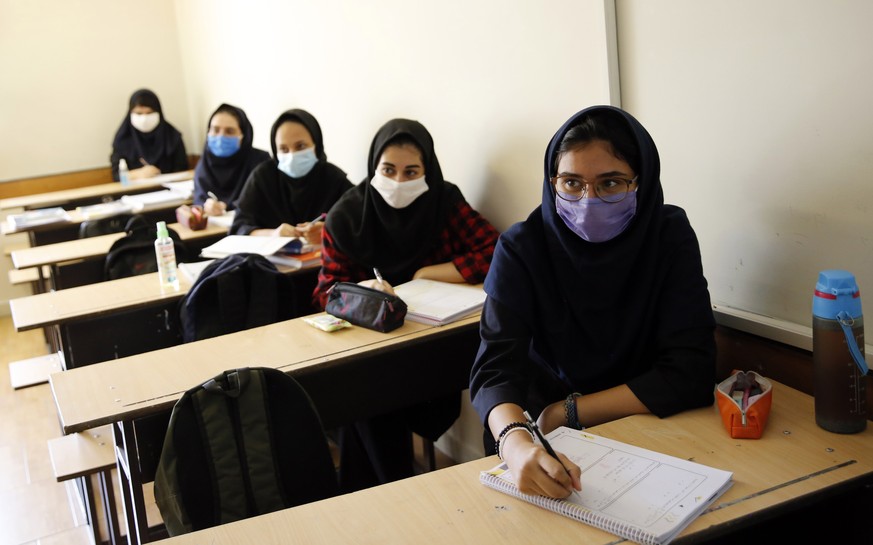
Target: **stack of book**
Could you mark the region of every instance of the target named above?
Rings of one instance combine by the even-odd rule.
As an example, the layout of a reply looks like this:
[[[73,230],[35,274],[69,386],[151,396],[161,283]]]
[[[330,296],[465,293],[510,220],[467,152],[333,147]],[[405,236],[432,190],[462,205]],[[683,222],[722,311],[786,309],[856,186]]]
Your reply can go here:
[[[262,255],[275,264],[289,266],[293,268],[300,268],[313,266],[320,263],[321,255],[320,245],[311,245],[296,237],[270,237],[235,235],[228,235],[215,243],[202,249],[201,256],[205,258],[220,258],[239,253],[250,253]]]

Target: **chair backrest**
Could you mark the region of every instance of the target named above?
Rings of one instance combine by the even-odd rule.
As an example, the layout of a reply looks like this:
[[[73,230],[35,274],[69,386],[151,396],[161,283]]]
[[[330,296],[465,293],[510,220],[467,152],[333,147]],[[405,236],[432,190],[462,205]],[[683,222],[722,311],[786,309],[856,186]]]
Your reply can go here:
[[[78,236],[80,239],[125,231],[125,227],[135,214],[126,213],[108,217],[83,221],[80,225]]]
[[[296,306],[294,285],[291,277],[278,271],[273,263],[262,255],[242,253],[218,259],[203,270],[180,303],[179,312],[183,341],[190,342],[286,320],[296,316]]]
[[[276,369],[255,367],[229,370],[187,391],[173,407],[155,479],[155,498],[169,534],[173,536],[334,496],[340,491],[327,439],[318,414],[305,390],[290,376]]]
[[[113,243],[108,252],[104,262],[104,280],[110,280],[150,273],[158,271],[154,245],[157,235],[156,225],[150,224],[142,215],[133,215],[124,227],[127,234]],[[176,232],[168,227],[168,232],[174,243],[177,263],[182,262],[189,259],[189,251]]]

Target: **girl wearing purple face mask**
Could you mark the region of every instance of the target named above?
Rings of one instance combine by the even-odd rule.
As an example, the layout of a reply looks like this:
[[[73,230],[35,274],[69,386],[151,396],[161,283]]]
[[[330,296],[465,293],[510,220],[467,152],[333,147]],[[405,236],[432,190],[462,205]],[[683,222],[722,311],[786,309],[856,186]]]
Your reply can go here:
[[[525,422],[522,410],[529,410],[545,433],[561,426],[581,428],[644,412],[662,417],[712,403],[716,374],[714,320],[696,236],[683,210],[663,203],[658,152],[652,139],[639,122],[628,113],[608,105],[585,109],[570,118],[552,139],[545,154],[542,203],[528,218],[501,235],[485,285],[488,296],[480,322],[481,346],[472,370],[470,388],[473,404],[486,427],[485,451],[502,455],[526,493],[564,498],[579,487],[580,468],[558,452],[569,473],[516,423]]]

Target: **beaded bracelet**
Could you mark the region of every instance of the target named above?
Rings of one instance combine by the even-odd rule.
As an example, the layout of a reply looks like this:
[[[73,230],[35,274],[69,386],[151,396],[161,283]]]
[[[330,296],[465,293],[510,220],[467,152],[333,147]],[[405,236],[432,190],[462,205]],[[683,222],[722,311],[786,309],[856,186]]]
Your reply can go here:
[[[527,423],[523,422],[512,422],[502,429],[497,438],[495,442],[495,450],[500,458],[500,447],[501,441],[511,430],[519,428],[528,429],[529,432]]]
[[[568,426],[574,429],[580,430],[584,430],[584,426],[579,422],[577,410],[576,399],[583,395],[574,391],[573,393],[569,394],[565,400],[564,406],[565,410],[565,418]]]
[[[511,434],[515,432],[522,431],[527,432],[533,441],[534,436],[529,427],[526,426],[522,427],[516,427],[509,430],[498,440],[497,449],[498,458],[503,459],[502,452],[502,447],[506,440]]]

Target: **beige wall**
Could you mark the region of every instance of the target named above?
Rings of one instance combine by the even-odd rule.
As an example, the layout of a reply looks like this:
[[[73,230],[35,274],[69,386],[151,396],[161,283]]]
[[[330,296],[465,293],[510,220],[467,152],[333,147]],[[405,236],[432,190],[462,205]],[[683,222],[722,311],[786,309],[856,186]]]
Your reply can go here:
[[[176,4],[191,124],[204,132],[209,115],[222,101],[243,107],[254,124],[256,146],[269,150],[269,130],[276,117],[286,109],[300,107],[314,114],[323,128],[327,157],[358,183],[366,173],[367,150],[379,125],[396,116],[420,120],[432,133],[445,178],[458,184],[469,201],[501,229],[523,218],[540,202],[541,160],[549,138],[567,117],[588,104],[609,102],[605,4],[604,0],[564,0],[551,2],[548,11],[536,2],[490,0],[437,2],[326,0],[315,2],[271,0],[241,4],[236,0],[185,0]]]
[[[0,181],[97,167],[108,166],[113,136],[126,113],[131,92],[142,87],[149,87],[158,94],[168,120],[189,138],[186,97],[179,52],[179,42],[173,0],[151,0],[145,3],[132,0],[0,0],[0,125],[2,132],[0,151]]]
[[[640,118],[659,145],[666,201],[684,206],[700,239],[704,267],[714,302],[805,326],[811,326],[811,301],[818,271],[834,267],[855,273],[869,312],[873,286],[873,70],[872,3],[866,0],[819,1],[815,0],[736,0],[725,2],[622,0],[617,7],[623,106]]]
[[[162,99],[168,119],[184,133],[189,152],[201,150],[208,116],[223,101],[245,108],[254,126],[256,146],[269,150],[269,129],[276,117],[287,108],[300,107],[314,114],[322,125],[328,159],[347,171],[355,184],[364,177],[369,144],[379,125],[396,116],[420,120],[432,132],[445,176],[459,185],[469,201],[501,230],[522,219],[540,202],[543,152],[551,135],[569,115],[590,104],[607,103],[618,93],[611,41],[612,0],[558,0],[546,11],[538,3],[498,0],[432,2],[331,0],[316,2],[269,0],[242,3],[238,0],[162,0],[145,4],[130,1],[66,2],[0,0],[0,70],[23,75],[0,92],[0,108],[18,142],[0,152],[0,180],[105,165],[112,140],[132,89],[150,85]],[[466,406],[463,418],[440,445],[459,460],[481,456],[481,425]],[[52,131],[51,147],[46,146],[45,131],[60,121],[75,132]],[[12,44],[27,55],[12,54]]]

